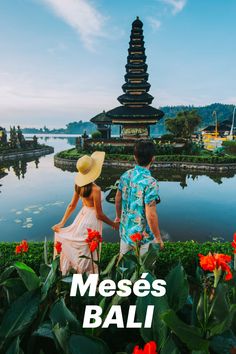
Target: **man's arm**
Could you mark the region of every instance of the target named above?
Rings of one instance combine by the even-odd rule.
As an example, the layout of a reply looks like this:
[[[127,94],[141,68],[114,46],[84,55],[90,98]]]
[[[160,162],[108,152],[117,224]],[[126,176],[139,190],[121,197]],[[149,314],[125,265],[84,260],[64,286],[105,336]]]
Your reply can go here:
[[[159,242],[161,250],[164,246],[164,245],[160,232],[159,227],[158,216],[156,208],[156,201],[154,200],[149,203],[150,204],[145,204],[145,212],[147,221],[150,228],[156,239],[156,240],[158,244]]]
[[[122,193],[118,188],[117,191],[115,199],[116,215],[116,220],[119,221],[120,221],[121,216],[122,204]]]

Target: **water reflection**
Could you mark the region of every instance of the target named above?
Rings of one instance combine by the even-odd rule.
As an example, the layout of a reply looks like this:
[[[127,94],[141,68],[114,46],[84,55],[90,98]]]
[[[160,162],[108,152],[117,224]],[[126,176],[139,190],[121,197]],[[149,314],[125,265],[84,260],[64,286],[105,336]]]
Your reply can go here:
[[[165,239],[174,241],[195,240],[199,241],[214,240],[231,240],[235,229],[235,219],[236,181],[235,172],[206,172],[183,170],[169,170],[159,169],[152,172],[159,181],[161,201],[158,207],[161,231]],[[72,197],[73,191],[75,172],[64,171],[54,166],[53,154],[37,158],[31,158],[13,162],[1,164],[0,171],[1,194],[0,211],[1,241],[18,241],[22,239],[35,240],[44,240],[45,236],[49,239],[53,238],[51,226],[59,221]],[[104,211],[111,219],[115,217],[114,197],[116,189],[117,181],[124,170],[116,168],[105,167],[98,183],[105,192]],[[53,146],[56,152],[70,148],[68,138],[48,138],[44,136],[39,141]],[[118,233],[114,233],[109,226],[104,225],[104,230],[103,234],[104,240],[113,242],[119,240]],[[75,215],[74,213],[68,223],[73,221]],[[81,205],[80,203],[75,213],[78,212]]]
[[[17,178],[19,179],[17,180],[24,179],[27,172],[27,167],[29,163],[34,162],[36,168],[38,169],[40,161],[38,157],[33,157],[31,158],[23,159],[19,160],[9,161],[5,161],[1,163],[0,175],[0,179],[8,175],[8,172],[10,172],[11,168]]]
[[[187,188],[191,180],[192,181],[197,181],[202,176],[208,177],[210,180],[219,185],[223,183],[223,179],[231,179],[236,175],[236,171],[220,171],[216,172],[210,171],[190,171],[178,169],[152,169],[152,175],[160,182],[173,182],[178,183],[182,190],[183,189]],[[111,203],[114,203],[115,199],[115,194],[117,189],[119,178],[126,169],[116,168],[112,168],[104,167],[102,173],[101,177],[99,178],[98,183],[104,191],[109,191],[106,197],[106,200]],[[74,172],[77,170],[73,167],[67,168],[62,168],[56,167],[64,171]]]

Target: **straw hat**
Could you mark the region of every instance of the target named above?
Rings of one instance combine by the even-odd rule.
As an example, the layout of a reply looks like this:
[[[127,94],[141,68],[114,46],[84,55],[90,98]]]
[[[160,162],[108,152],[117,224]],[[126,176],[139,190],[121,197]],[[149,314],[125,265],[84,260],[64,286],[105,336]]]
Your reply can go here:
[[[100,176],[105,156],[105,152],[99,151],[95,151],[91,156],[85,155],[79,159],[78,160],[76,165],[78,172],[78,173],[75,178],[75,183],[80,187],[81,187],[95,181],[99,176]]]

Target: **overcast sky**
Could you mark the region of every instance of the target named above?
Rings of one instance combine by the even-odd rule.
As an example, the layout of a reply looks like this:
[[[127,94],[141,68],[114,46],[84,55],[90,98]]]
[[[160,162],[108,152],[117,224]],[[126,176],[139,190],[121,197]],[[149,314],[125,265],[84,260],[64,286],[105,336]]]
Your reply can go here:
[[[121,87],[124,81],[126,58],[132,21],[139,15],[144,24],[144,31],[150,87],[150,92],[154,97],[153,106],[185,104],[202,105],[218,102],[236,104],[236,48],[235,44],[236,30],[236,0],[70,0],[0,0],[0,124],[7,127],[11,124],[21,124],[21,126],[33,126],[64,127],[66,123],[76,120],[88,120],[101,111],[113,108],[119,104],[116,99],[121,93]]]

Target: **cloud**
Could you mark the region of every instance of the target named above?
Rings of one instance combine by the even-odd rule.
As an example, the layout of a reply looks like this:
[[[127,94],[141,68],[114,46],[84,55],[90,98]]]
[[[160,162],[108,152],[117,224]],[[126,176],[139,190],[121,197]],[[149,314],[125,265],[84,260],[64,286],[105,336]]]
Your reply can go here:
[[[159,21],[159,20],[152,17],[148,17],[147,19],[151,27],[154,31],[159,30],[161,26],[161,21]]]
[[[187,0],[158,0],[161,1],[163,3],[168,5],[171,6],[172,10],[172,12],[174,15],[182,11],[185,6],[187,2]]]
[[[54,45],[55,46],[50,47],[47,49],[48,53],[52,54],[56,54],[58,52],[62,52],[66,50],[67,48],[67,44],[66,46],[63,42],[59,42]]]
[[[94,48],[94,40],[100,37],[105,37],[104,25],[107,19],[87,0],[41,0],[54,14],[60,18],[77,32],[85,46],[92,51]]]

